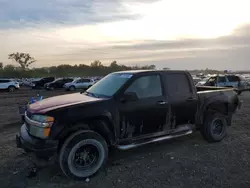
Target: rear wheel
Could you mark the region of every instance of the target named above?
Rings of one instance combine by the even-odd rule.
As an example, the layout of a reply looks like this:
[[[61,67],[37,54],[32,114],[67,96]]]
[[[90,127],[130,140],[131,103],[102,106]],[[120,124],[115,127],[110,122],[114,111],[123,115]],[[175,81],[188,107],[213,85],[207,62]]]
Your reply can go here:
[[[16,88],[13,86],[9,86],[8,89],[9,92],[14,92]]]
[[[97,173],[100,169],[105,163],[108,157],[108,147],[106,142],[98,133],[91,131],[78,131],[72,135],[68,138],[67,138],[62,147],[59,154],[59,160],[60,166],[65,175],[73,179],[78,180],[85,180],[85,178],[89,177]]]
[[[222,140],[223,140],[227,133],[227,121],[225,115],[224,115],[220,113],[213,113],[215,114],[209,113],[206,117],[203,125],[200,130],[202,135],[203,135],[204,139],[208,141],[209,142],[219,142]]]

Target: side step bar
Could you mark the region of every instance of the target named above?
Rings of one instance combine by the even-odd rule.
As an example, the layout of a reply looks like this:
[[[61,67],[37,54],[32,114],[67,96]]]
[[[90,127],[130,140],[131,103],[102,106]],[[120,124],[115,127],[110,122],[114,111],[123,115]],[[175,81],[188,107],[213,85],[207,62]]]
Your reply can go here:
[[[127,145],[119,145],[118,144],[117,149],[122,150],[127,150],[131,149],[144,145],[151,143],[157,142],[165,140],[167,140],[183,136],[188,135],[193,133],[193,131],[191,130],[189,130],[185,132],[180,134],[170,135],[165,136],[151,139],[144,142],[139,143],[135,143]]]

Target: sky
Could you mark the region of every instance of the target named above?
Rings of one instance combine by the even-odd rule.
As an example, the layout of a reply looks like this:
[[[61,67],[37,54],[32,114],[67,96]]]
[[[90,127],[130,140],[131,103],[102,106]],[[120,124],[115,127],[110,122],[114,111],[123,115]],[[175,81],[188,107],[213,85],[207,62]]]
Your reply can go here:
[[[167,67],[173,69],[201,69],[210,68],[222,70],[250,70],[250,0],[244,0],[120,0],[44,0],[40,1],[30,0],[0,0],[0,39],[1,43],[0,50],[0,62],[7,64],[15,64],[12,60],[8,60],[8,54],[15,52],[27,52],[38,60],[32,67],[40,67],[64,64],[89,64],[95,60],[99,60],[106,65],[115,60],[120,64],[129,65],[148,65],[153,64],[160,68]]]

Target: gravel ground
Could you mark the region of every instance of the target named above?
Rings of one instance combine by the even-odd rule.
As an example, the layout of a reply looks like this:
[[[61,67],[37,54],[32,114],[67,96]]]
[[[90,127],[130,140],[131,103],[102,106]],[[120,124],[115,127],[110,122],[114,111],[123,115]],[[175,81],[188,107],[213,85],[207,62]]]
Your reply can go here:
[[[33,177],[29,177],[32,165],[29,159],[21,150],[15,147],[15,135],[18,131],[20,127],[20,121],[17,110],[18,104],[23,103],[31,96],[35,95],[36,91],[21,90],[10,94],[0,93],[0,128],[1,132],[0,145],[0,188],[18,188],[37,187],[46,188],[59,187],[76,188],[80,187],[103,188],[119,187],[120,188],[130,188],[175,187],[182,188],[199,187],[207,188],[213,187],[217,188],[221,187],[250,188],[250,133],[249,129],[250,115],[250,93],[243,93],[240,98],[244,100],[243,108],[234,116],[232,127],[229,128],[228,136],[220,143],[210,144],[205,141],[198,132],[188,136],[164,142],[149,145],[125,152],[115,151],[110,154],[110,159],[105,169],[87,182],[76,182],[66,178],[61,172],[58,166],[56,165],[40,170],[37,175]],[[64,91],[42,91],[41,94],[47,97],[55,95],[64,94]]]

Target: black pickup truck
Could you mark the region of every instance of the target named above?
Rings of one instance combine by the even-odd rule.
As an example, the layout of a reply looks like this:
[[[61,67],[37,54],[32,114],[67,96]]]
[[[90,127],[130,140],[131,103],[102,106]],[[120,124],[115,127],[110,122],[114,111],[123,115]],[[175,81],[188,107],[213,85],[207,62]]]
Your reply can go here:
[[[208,142],[219,142],[224,138],[231,123],[232,116],[241,104],[235,91],[229,88],[201,87],[195,87],[191,75],[185,71],[178,71],[138,70],[136,71],[125,71],[112,73],[108,75],[84,92],[64,95],[48,98],[30,105],[25,114],[25,122],[22,126],[19,133],[16,137],[16,141],[17,147],[25,149],[25,151],[35,153],[37,157],[49,160],[53,157],[57,159],[63,172],[68,176],[74,179],[82,180],[98,172],[105,163],[108,157],[109,150],[116,148],[122,150],[131,149],[146,144],[191,134],[198,129]]]

